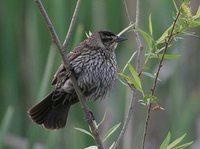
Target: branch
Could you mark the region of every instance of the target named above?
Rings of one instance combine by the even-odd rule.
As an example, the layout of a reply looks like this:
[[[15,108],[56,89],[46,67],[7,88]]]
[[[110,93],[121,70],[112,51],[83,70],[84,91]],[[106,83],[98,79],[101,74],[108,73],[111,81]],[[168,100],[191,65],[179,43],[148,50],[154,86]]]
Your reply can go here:
[[[114,146],[113,145],[113,149],[116,149],[117,148],[125,133],[128,127],[129,122],[130,122],[131,117],[133,113],[133,109],[136,98],[136,93],[138,92],[134,87],[133,92],[133,94],[131,99],[130,102],[128,110],[128,112],[124,121],[124,124],[122,129],[120,133]],[[133,30],[134,32],[134,33],[136,40],[138,48],[137,52],[137,56],[136,61],[137,61],[136,66],[136,70],[139,75],[140,78],[141,73],[140,73],[142,66],[141,67],[142,53],[143,47],[139,34]],[[140,0],[137,0],[136,3],[136,10],[135,27],[134,25],[133,29],[138,27],[139,23],[139,15],[140,15],[139,13]],[[131,22],[129,12],[128,14],[128,10],[127,5],[125,0],[124,1],[124,3],[126,11],[128,17],[130,22]]]
[[[81,0],[77,0],[76,8],[75,8],[74,12],[70,25],[66,38],[64,41],[63,45],[61,45],[60,41],[52,23],[41,1],[42,0],[35,0],[36,3],[42,15],[43,16],[48,29],[53,41],[56,45],[62,58],[64,64],[67,71],[69,71],[69,61],[67,58],[67,53],[65,52],[65,48],[67,47],[72,34],[72,31],[75,26],[77,18],[81,3]],[[97,145],[99,149],[104,149],[104,146],[100,137],[98,128],[96,127],[96,123],[94,119],[93,120],[93,115],[90,110],[86,103],[86,99],[79,88],[76,80],[73,73],[72,74],[70,78],[72,80],[73,86],[77,94],[80,101],[81,106],[85,114],[87,121],[90,126],[91,129]]]
[[[72,17],[71,22],[69,27],[68,32],[64,41],[63,46],[64,51],[67,47],[69,43],[70,38],[72,35],[76,22],[80,8],[81,2],[81,0],[77,0],[77,3]]]
[[[165,55],[170,43],[171,43],[171,42],[173,38],[173,33],[175,29],[175,27],[181,12],[179,11],[181,10],[179,10],[173,23],[172,29],[169,35],[168,39],[166,39],[165,43],[165,47],[160,61],[158,67],[156,74],[156,75],[151,91],[151,95],[154,96],[156,87],[157,86],[158,78],[162,65],[164,58]],[[145,123],[143,138],[142,142],[141,149],[144,149],[146,137],[147,133],[148,125],[150,117],[152,103],[151,102],[148,106],[147,111]]]

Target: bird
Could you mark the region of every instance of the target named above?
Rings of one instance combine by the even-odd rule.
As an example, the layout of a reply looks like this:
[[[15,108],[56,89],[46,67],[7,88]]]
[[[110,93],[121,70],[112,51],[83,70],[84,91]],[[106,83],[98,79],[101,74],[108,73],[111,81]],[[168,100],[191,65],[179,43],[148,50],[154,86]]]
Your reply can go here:
[[[105,30],[101,30],[93,33],[70,52],[67,56],[70,65],[70,71],[67,71],[63,63],[57,70],[54,76],[51,84],[55,87],[45,98],[35,105],[28,110],[28,115],[33,122],[44,127],[48,129],[57,129],[64,128],[66,124],[69,110],[71,106],[79,102],[79,100],[74,88],[72,82],[70,78],[71,72],[73,72],[79,88],[88,101],[89,99],[98,100],[103,99],[108,92],[113,86],[116,80],[117,76],[117,65],[115,51],[117,44],[127,39],[116,35],[110,31]]]

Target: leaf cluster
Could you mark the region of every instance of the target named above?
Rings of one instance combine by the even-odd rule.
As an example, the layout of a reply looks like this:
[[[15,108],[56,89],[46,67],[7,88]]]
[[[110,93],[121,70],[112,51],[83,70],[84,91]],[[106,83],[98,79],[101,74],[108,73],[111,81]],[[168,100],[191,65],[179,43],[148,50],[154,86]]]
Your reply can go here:
[[[179,145],[177,144],[181,143],[181,141],[185,138],[186,134],[185,134],[180,137],[176,139],[170,143],[171,139],[171,133],[169,132],[164,140],[161,145],[159,149],[183,149],[189,146],[193,143],[193,141]]]
[[[149,60],[154,59],[160,59],[163,57],[168,60],[174,60],[181,57],[181,55],[179,54],[167,54],[162,52],[164,51],[166,47],[165,48],[166,42],[170,48],[172,44],[172,41],[176,41],[179,39],[183,39],[184,36],[195,36],[194,32],[189,31],[189,29],[200,26],[200,5],[195,15],[192,15],[191,11],[190,2],[186,1],[183,1],[180,6],[179,9],[175,1],[174,2],[174,6],[176,11],[175,14],[180,13],[180,14],[176,21],[176,23],[174,26],[174,22],[161,34],[159,38],[155,39],[154,36],[154,32],[153,28],[154,28],[152,20],[152,16],[150,13],[149,18],[149,31],[147,32],[143,30],[140,28],[136,28],[132,31],[137,32],[141,33],[140,34],[146,42],[147,47],[146,48],[145,53],[145,57],[144,68],[146,67]],[[150,103],[155,102],[155,103],[159,101],[157,97],[144,92],[140,78],[138,75],[142,74],[147,77],[150,77],[151,79],[155,79],[155,74],[153,74],[149,72],[145,72],[143,68],[143,72],[139,72],[139,73],[136,72],[134,67],[130,64],[135,55],[136,55],[137,51],[134,51],[130,59],[128,60],[121,73],[119,73],[120,75],[127,83],[123,82],[125,81],[120,80],[124,84],[128,84],[136,88],[143,96],[143,100],[139,100],[141,104],[147,105]],[[124,73],[124,72],[127,67],[127,65],[131,74],[132,75],[128,75]],[[162,81],[159,79],[158,77],[158,81]]]
[[[110,136],[120,127],[121,123],[119,123],[115,125],[110,128],[106,133],[103,138],[103,142],[107,141]],[[88,130],[81,128],[77,128],[77,127],[74,129],[78,130],[78,131],[83,133],[89,136],[95,140],[90,127],[89,126],[89,130]],[[103,123],[106,117],[106,111],[101,121],[97,124],[96,125],[97,128],[99,128]],[[97,149],[97,146],[93,145],[94,146],[90,146],[84,149]],[[111,146],[108,148],[111,149],[115,143],[114,141]]]

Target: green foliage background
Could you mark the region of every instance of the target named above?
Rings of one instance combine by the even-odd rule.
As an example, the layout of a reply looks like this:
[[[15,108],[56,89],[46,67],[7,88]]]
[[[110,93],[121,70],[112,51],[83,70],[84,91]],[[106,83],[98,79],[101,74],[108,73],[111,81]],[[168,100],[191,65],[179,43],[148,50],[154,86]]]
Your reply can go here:
[[[54,45],[51,45],[51,39],[41,16],[33,0],[23,0],[19,1],[7,0],[0,0],[0,7],[0,94],[0,148],[10,149],[21,148],[38,148],[38,145],[49,149],[61,148],[59,149],[70,148],[74,149],[83,148],[94,144],[93,140],[89,137],[75,130],[74,127],[79,127],[89,129],[79,104],[76,105],[71,109],[66,128],[58,131],[50,131],[36,125],[31,122],[26,113],[27,109],[45,96],[52,88],[49,84],[55,72],[61,61],[60,57]],[[183,37],[186,39],[177,41],[170,49],[168,53],[180,53],[181,57],[176,60],[165,61],[161,72],[159,85],[156,94],[160,100],[159,104],[166,109],[163,111],[153,111],[147,138],[147,149],[157,149],[169,130],[172,132],[172,137],[176,138],[185,133],[188,133],[186,140],[194,140],[193,149],[197,149],[200,145],[198,141],[200,137],[199,129],[200,123],[200,117],[199,113],[200,109],[200,69],[199,65],[200,53],[200,46],[199,37]],[[101,29],[107,29],[117,33],[129,25],[123,2],[120,0],[85,0],[82,4],[78,21],[78,25],[68,48],[68,52],[81,41],[86,38],[85,32],[94,31]],[[126,107],[129,103],[131,96],[127,88],[118,81],[114,88],[104,101],[88,102],[98,122],[101,120],[106,110],[106,118],[100,130],[104,134],[114,125],[123,121]],[[150,12],[152,15],[154,37],[158,38],[161,34],[172,22],[174,9],[172,1],[142,0],[140,10],[140,27],[148,32],[148,19]],[[75,5],[76,1],[72,0],[45,0],[44,3],[61,41],[64,40]],[[121,148],[127,149],[132,148],[138,148],[141,143],[146,108],[142,105],[136,102],[132,121],[128,131],[122,143]],[[120,45],[116,50],[119,67],[122,69],[129,57],[137,48],[134,37],[132,33],[128,33],[124,35],[130,39],[127,42]],[[132,20],[135,20],[135,1],[127,0],[129,12]],[[153,80],[142,76],[143,86],[145,90],[150,90]],[[147,70],[153,73],[155,72],[158,61],[154,59],[148,66]],[[120,130],[119,128],[106,143],[108,147],[118,136]],[[200,4],[199,0],[191,0],[192,8],[195,12]],[[200,32],[198,27],[195,31],[198,36]],[[13,138],[17,143],[12,146]]]

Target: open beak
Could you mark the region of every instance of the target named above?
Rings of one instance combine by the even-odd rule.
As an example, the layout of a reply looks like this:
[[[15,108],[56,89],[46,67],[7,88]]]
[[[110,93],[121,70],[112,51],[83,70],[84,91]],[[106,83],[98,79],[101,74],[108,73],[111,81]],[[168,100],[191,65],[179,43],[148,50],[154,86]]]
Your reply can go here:
[[[123,37],[117,36],[116,37],[115,42],[119,43],[120,42],[127,40],[128,39]]]

